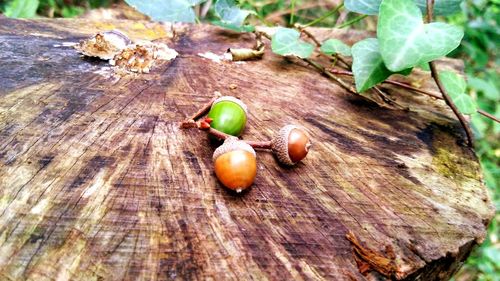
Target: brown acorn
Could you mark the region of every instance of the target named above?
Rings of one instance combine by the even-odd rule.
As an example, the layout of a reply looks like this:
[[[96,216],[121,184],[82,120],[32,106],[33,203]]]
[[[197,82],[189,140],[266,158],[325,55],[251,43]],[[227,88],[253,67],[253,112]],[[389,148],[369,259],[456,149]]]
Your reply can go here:
[[[225,140],[223,144],[215,150],[213,156],[215,173],[220,182],[226,187],[239,193],[252,185],[256,176],[257,167],[256,160],[256,154],[254,150],[251,146],[235,137],[230,137]]]
[[[297,126],[293,125],[287,125],[282,128],[272,141],[271,144],[272,149],[278,160],[282,163],[286,165],[293,165],[305,158],[307,156],[310,146],[312,145],[309,137],[305,130]]]

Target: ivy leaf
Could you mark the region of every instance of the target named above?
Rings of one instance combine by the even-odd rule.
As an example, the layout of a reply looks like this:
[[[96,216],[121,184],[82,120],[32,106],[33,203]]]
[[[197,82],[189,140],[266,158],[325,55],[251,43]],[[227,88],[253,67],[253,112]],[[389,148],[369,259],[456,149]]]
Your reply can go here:
[[[13,18],[32,18],[36,15],[36,11],[39,5],[39,0],[16,0],[9,2],[5,8],[5,16]]]
[[[500,92],[498,89],[491,80],[486,80],[479,78],[468,76],[468,83],[469,87],[477,91],[479,91],[483,93],[486,97],[492,100],[496,101],[500,100]]]
[[[459,45],[464,34],[461,28],[448,24],[436,22],[428,24],[424,24],[422,20],[422,13],[414,2],[406,0],[383,0],[381,4],[377,32],[381,54],[388,69],[395,72],[437,59],[447,54],[453,50]]]
[[[356,12],[362,14],[373,15],[377,15],[379,10],[379,7],[382,0],[344,0],[344,4],[347,10],[354,12]]]
[[[284,56],[293,55],[297,56],[301,58],[306,58],[310,56],[314,50],[314,46],[301,40],[300,39],[300,33],[294,29],[286,28],[278,28],[276,32],[272,37],[272,41],[271,46],[274,53]]]
[[[464,78],[460,76],[454,72],[450,71],[439,71],[439,77],[445,88],[447,92],[461,113],[466,114],[474,114],[477,110],[477,106],[473,99],[465,92],[467,86]]]
[[[252,13],[252,11],[244,10],[240,9],[237,4],[234,0],[218,0],[215,4],[214,9],[216,15],[220,18],[222,22],[229,25],[238,26],[242,26],[244,22],[248,15]]]
[[[353,62],[352,69],[356,86],[356,90],[361,93],[365,91],[388,78],[393,72],[387,69],[379,52],[378,40],[375,38],[369,38],[358,42],[352,46],[352,50]]]
[[[345,56],[351,56],[351,48],[347,45],[341,41],[337,39],[329,39],[324,42],[323,43],[320,48],[321,52],[322,52],[328,55],[339,54]]]
[[[460,3],[464,1],[462,0],[436,0],[434,5],[434,9],[433,11],[435,15],[449,15],[457,13],[461,11]],[[427,4],[427,0],[414,0],[420,9],[425,13],[426,13]]]
[[[370,15],[377,15],[379,12],[379,8],[382,0],[345,0],[344,4],[347,9],[353,12]],[[460,5],[463,0],[436,0],[434,7],[434,14],[439,15],[448,15],[456,13],[461,10]],[[422,11],[424,14],[426,11],[426,0],[414,0],[414,1]]]
[[[126,3],[136,9],[140,12],[148,16],[152,19],[156,21],[179,22],[195,22],[196,17],[194,12],[193,7],[194,6],[204,1],[204,0],[153,0],[144,1],[140,0],[125,0]]]
[[[222,21],[212,21],[212,24],[228,29],[238,32],[253,32],[255,29],[255,27],[251,25],[243,25],[239,26],[232,24],[227,23]]]

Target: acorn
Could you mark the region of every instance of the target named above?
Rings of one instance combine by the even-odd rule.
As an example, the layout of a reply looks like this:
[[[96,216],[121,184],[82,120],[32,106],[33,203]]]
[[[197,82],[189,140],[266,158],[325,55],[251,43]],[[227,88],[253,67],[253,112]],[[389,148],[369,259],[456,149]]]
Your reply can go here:
[[[238,136],[242,133],[245,128],[246,123],[247,119],[247,106],[240,100],[234,97],[230,96],[224,96],[215,100],[212,105],[207,117],[212,119],[211,127],[217,130],[233,136]]]
[[[307,156],[310,146],[312,145],[309,137],[305,130],[297,126],[293,125],[287,125],[281,128],[279,132],[271,142],[271,147],[279,162],[280,162],[286,165],[293,165],[305,158]]]
[[[248,144],[234,137],[230,137],[225,140],[223,144],[215,150],[213,156],[215,173],[220,182],[226,187],[239,193],[252,185],[256,176],[257,169],[256,158],[256,154],[253,148]]]

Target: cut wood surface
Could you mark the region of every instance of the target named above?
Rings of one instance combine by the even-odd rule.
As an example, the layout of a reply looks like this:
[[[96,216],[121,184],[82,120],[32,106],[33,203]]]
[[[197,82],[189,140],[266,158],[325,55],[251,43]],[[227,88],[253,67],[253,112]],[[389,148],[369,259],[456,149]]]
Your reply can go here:
[[[252,34],[237,34],[215,27],[200,25],[171,26],[147,22],[68,20],[13,20],[1,18],[0,26],[0,280],[11,280],[380,280],[391,279],[446,280],[456,271],[475,245],[482,242],[493,211],[474,152],[464,144],[463,129],[443,101],[395,88],[382,88],[408,110],[388,109],[349,93],[310,67],[272,54],[268,47],[262,60],[238,63],[210,60],[198,54],[209,52],[221,55],[230,47],[252,47]],[[216,145],[210,143],[203,131],[179,129],[179,123],[213,97],[214,91],[239,97],[249,106],[249,119],[244,139],[267,140],[287,123],[305,126],[313,140],[313,147],[306,160],[292,168],[280,166],[271,153],[259,150],[257,180],[250,190],[240,195],[228,192],[215,178],[211,156]],[[106,62],[83,58],[65,42],[77,42],[96,32],[117,28],[137,39],[159,40],[176,49],[180,55],[172,62],[160,64],[148,74],[118,74]],[[321,39],[339,38],[351,44],[368,34],[346,30],[310,29]],[[436,90],[429,74],[417,70],[407,79],[427,90]],[[458,61],[446,60],[439,63],[440,68],[462,69]]]

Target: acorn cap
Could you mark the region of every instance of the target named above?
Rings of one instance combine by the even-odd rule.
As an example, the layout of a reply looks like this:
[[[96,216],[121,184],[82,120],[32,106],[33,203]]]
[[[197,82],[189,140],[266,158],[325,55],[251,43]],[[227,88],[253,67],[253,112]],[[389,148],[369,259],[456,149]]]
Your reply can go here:
[[[249,152],[256,156],[256,152],[255,151],[250,145],[243,141],[235,137],[228,137],[221,146],[218,147],[214,152],[213,157],[213,161],[214,161],[220,156],[228,152],[234,151],[237,150],[244,150]]]
[[[301,131],[306,132],[303,128],[295,125],[287,125],[282,127],[276,136],[272,139],[271,143],[271,147],[274,153],[280,162],[286,165],[293,165],[298,162],[293,162],[289,155],[288,144],[289,135],[292,130],[297,129]]]
[[[212,107],[216,105],[218,103],[224,101],[229,101],[235,103],[241,107],[244,111],[247,116],[248,114],[248,109],[246,105],[239,99],[232,96],[223,96],[221,97],[220,97],[213,102]]]

